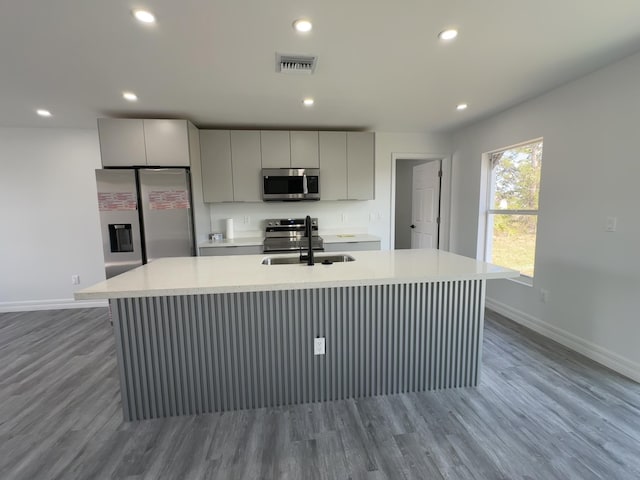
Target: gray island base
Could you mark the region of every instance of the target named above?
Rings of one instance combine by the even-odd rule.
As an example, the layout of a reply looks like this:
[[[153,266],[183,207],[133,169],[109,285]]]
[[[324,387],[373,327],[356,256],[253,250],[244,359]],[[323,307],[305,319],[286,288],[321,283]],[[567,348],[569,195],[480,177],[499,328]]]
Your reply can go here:
[[[309,288],[307,284],[288,289],[134,296],[111,292],[110,305],[115,334],[124,419],[128,421],[335,400],[358,397],[479,385],[486,278],[504,278],[516,274],[503,269],[492,271],[492,276],[476,272],[465,279],[458,273],[442,280],[430,278],[422,281],[409,278],[397,283]],[[318,336],[326,339],[325,355],[314,355],[314,340]],[[354,256],[378,254],[385,252],[353,252]],[[274,273],[299,266],[280,266]]]

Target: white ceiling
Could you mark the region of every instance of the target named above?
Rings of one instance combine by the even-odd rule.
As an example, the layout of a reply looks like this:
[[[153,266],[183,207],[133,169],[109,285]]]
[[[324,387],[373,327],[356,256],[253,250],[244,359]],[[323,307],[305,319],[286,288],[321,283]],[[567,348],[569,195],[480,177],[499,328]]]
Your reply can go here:
[[[629,0],[291,0],[7,0],[0,0],[0,126],[95,127],[97,117],[111,115],[191,118],[198,126],[369,129],[383,131],[419,132],[448,130],[504,109],[640,50],[640,2]],[[319,55],[314,76],[276,74],[275,52]],[[130,14],[133,7],[147,7],[157,15],[158,24],[149,28],[136,22]],[[294,18],[309,17],[314,25],[312,33],[299,36],[291,27]],[[438,32],[452,25],[460,30],[459,38],[445,45],[437,39]],[[141,99],[134,105],[121,98],[123,89],[135,91]],[[35,108],[47,108],[55,115],[48,120],[35,116]],[[315,107],[305,109],[300,102],[305,95],[315,97]],[[461,102],[469,103],[469,109],[458,113],[454,107]]]

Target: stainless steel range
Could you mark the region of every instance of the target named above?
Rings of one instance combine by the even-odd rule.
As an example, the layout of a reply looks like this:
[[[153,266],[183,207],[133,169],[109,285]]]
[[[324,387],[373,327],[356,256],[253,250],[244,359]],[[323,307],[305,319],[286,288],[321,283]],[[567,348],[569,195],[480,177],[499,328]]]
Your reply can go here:
[[[263,251],[273,253],[284,253],[306,249],[308,245],[308,241],[305,237],[305,218],[298,218],[296,219],[267,219],[265,222],[265,238],[263,246]],[[312,248],[315,251],[324,251],[323,239],[318,234],[318,219],[314,217],[311,221],[312,236],[311,234]]]

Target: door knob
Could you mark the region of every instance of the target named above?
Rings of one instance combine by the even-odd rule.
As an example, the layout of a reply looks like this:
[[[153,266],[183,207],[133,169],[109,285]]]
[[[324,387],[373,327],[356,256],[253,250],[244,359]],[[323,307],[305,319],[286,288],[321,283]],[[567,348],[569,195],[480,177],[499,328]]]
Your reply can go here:
[[[415,228],[417,227],[413,224],[409,226],[411,227],[410,228],[414,229]]]

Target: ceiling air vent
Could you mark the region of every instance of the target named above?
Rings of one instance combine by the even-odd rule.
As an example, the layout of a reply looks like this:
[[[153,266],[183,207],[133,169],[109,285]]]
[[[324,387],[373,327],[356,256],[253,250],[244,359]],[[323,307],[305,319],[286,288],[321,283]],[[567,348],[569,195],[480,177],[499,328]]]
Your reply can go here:
[[[315,69],[317,61],[317,56],[299,55],[288,55],[276,53],[276,71],[282,73],[299,73],[312,74]]]

